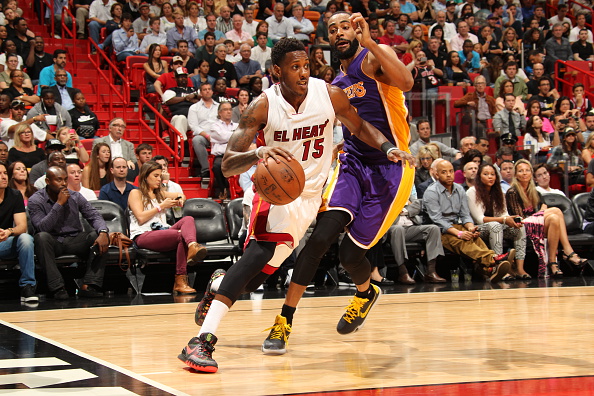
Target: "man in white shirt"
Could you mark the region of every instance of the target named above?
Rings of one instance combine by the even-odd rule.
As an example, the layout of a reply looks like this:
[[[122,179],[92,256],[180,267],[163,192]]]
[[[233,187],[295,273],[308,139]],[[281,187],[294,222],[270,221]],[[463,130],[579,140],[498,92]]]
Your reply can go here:
[[[35,123],[45,118],[42,114],[27,120],[23,119],[27,112],[25,103],[18,99],[16,99],[11,102],[11,118],[5,118],[0,120],[0,137],[5,143],[9,149],[13,147],[14,143],[14,129],[16,128],[9,129],[10,127],[22,122],[29,124],[34,136],[35,140],[41,141],[45,141],[52,138],[53,136],[49,134],[44,130],[38,127]]]
[[[94,0],[90,7],[89,12],[89,17],[90,21],[88,26],[89,30],[89,36],[95,41],[98,45],[100,41],[100,34],[101,28],[105,27],[106,22],[112,19],[111,12],[110,12],[112,4],[116,3],[116,0]],[[92,52],[94,49],[92,46]]]
[[[113,118],[109,124],[109,135],[93,140],[93,147],[99,143],[105,143],[110,146],[111,152],[111,157],[114,158],[120,156],[126,159],[129,168],[134,170],[136,166],[135,163],[136,157],[134,151],[134,144],[123,139],[122,137],[125,131],[126,127],[125,121],[121,118]]]
[[[430,36],[432,36],[432,32],[435,26],[439,25],[443,28],[444,34],[444,38],[449,41],[457,34],[455,24],[446,22],[446,15],[445,11],[438,11],[436,17],[436,23],[429,28]]]
[[[549,26],[553,26],[558,23],[565,24],[563,23],[568,23],[570,27],[570,30],[573,26],[571,20],[572,19],[570,19],[566,17],[568,9],[568,6],[565,4],[559,4],[557,10],[557,15],[556,15],[552,17],[548,20],[549,24]]]
[[[251,54],[250,59],[257,61],[261,65],[261,69],[263,73],[266,71],[265,68],[266,61],[271,60],[271,48],[267,46],[267,34],[263,32],[259,32],[256,37],[257,45],[251,49]]]
[[[293,25],[295,38],[305,43],[306,45],[310,43],[310,34],[314,32],[314,27],[311,21],[304,17],[304,10],[302,4],[296,3],[292,8],[292,17],[289,19]]]
[[[277,2],[274,7],[274,14],[266,19],[266,21],[269,25],[268,33],[270,38],[275,42],[279,40],[284,37],[288,37],[289,38],[294,37],[294,33],[293,26],[288,18],[284,17],[284,6],[282,2]]]
[[[465,40],[471,40],[473,44],[478,43],[478,38],[475,34],[469,33],[469,27],[466,21],[462,20],[458,22],[457,28],[458,34],[453,37],[450,41],[451,49],[453,51],[463,51],[463,44]]]
[[[210,132],[212,123],[217,120],[219,103],[212,99],[213,92],[211,84],[203,83],[200,88],[201,100],[191,106],[188,111],[188,125],[193,133],[193,139],[192,143],[196,156],[201,168],[201,177],[209,177],[210,174],[207,149],[210,145]]]
[[[227,38],[234,41],[234,49],[238,51],[242,44],[247,44],[251,47],[253,47],[254,43],[252,38],[248,32],[242,30],[243,22],[243,18],[240,14],[235,14],[232,18],[233,29],[229,31],[225,34]]]
[[[592,32],[586,25],[586,12],[582,12],[577,15],[576,20],[576,26],[570,30],[569,39],[570,44],[571,44],[579,40],[579,34],[580,30],[584,29],[588,29],[588,34],[587,43],[593,43],[593,36]]]
[[[250,6],[244,10],[244,20],[242,26],[242,30],[248,32],[251,38],[252,37],[256,34],[256,30],[258,22],[257,23],[254,19],[254,13],[253,6]]]
[[[149,15],[150,11],[150,7],[148,3],[144,2],[139,5],[140,16],[133,21],[133,25],[134,31],[137,35],[139,40],[143,40],[145,36],[149,33],[150,25],[150,19]]]

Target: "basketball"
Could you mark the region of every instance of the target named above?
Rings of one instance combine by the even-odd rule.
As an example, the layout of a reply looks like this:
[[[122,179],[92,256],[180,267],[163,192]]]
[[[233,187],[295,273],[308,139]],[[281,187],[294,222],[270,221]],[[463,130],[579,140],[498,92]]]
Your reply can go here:
[[[304,188],[305,176],[302,166],[297,160],[288,161],[280,156],[280,163],[277,163],[273,158],[268,158],[268,166],[264,166],[264,161],[260,161],[254,174],[254,182],[256,190],[262,199],[271,204],[278,205],[285,205],[295,200],[302,192]]]

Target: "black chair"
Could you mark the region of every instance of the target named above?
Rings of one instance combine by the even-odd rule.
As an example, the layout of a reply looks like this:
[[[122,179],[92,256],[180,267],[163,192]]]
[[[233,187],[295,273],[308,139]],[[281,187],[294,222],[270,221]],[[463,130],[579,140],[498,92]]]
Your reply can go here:
[[[239,244],[239,233],[242,227],[243,221],[243,198],[236,198],[228,203],[225,209],[226,218],[229,230],[229,235],[231,239],[236,245],[236,254],[240,256],[243,252],[243,248]]]
[[[574,196],[572,200],[573,203],[578,212],[582,216],[582,220],[585,215],[586,209],[588,205],[588,200],[591,194],[587,192],[583,193],[581,193]]]
[[[545,204],[549,207],[557,207],[563,212],[570,244],[574,247],[582,247],[591,250],[594,243],[594,235],[584,234],[582,228],[583,218],[581,213],[571,201],[571,200],[563,195],[557,194],[545,194],[542,196]]]
[[[194,198],[186,201],[183,208],[183,216],[189,216],[193,217],[195,222],[198,242],[207,247],[207,259],[223,259],[229,256],[232,263],[237,255],[237,247],[231,242],[228,231],[223,210],[220,204],[210,199],[200,198]]]

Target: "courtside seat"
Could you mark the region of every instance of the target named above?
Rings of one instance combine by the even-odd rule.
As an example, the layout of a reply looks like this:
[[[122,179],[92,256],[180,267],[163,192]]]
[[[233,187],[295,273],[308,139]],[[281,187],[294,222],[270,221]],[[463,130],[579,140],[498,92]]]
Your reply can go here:
[[[239,233],[242,227],[243,221],[243,198],[236,198],[228,203],[225,209],[225,213],[231,241],[233,241],[236,246],[236,254],[240,256],[243,252],[243,248],[240,244],[241,242],[239,239],[240,236]]]
[[[581,213],[573,203],[566,197],[559,194],[545,194],[542,196],[545,204],[549,207],[557,207],[563,212],[570,244],[574,247],[583,247],[590,251],[594,246],[594,235],[583,233],[582,226],[583,218]]]
[[[120,232],[129,237],[128,217],[125,214],[124,210],[117,204],[113,202],[104,200],[88,201],[101,215],[106,223],[110,233],[115,232]],[[108,252],[108,260],[107,264],[118,264],[119,260],[119,248],[115,246],[110,246]],[[133,247],[129,248],[130,264],[134,265],[136,257],[136,251]],[[123,256],[122,265],[127,265],[127,262]]]

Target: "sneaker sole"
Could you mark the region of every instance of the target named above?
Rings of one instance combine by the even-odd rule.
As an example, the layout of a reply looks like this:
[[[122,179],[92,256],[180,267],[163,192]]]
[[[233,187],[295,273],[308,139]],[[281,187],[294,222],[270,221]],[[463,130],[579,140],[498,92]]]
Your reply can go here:
[[[35,296],[36,297],[21,297],[21,302],[39,302],[39,297]]]
[[[373,307],[378,301],[379,300],[382,293],[381,288],[378,287],[374,285],[371,286],[376,288],[376,296],[375,301],[374,301],[369,309],[367,314],[362,323],[352,331],[350,332],[342,333],[337,330],[338,333],[342,335],[346,335],[354,333],[363,328],[370,313]]]
[[[261,348],[263,354],[268,355],[282,355],[287,353],[287,349],[265,349],[263,345]]]
[[[186,358],[183,354],[179,354],[181,355],[178,355],[178,359],[180,360],[189,367],[196,371],[200,372],[209,373],[214,373],[218,371],[218,367],[216,366],[201,366],[194,363],[186,359]]]
[[[511,266],[509,262],[508,261],[504,261],[499,264],[496,274],[495,272],[490,279],[491,282],[495,283],[500,282],[505,275],[509,273]]]

